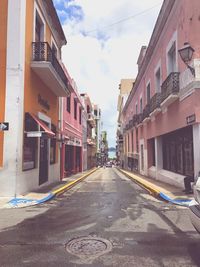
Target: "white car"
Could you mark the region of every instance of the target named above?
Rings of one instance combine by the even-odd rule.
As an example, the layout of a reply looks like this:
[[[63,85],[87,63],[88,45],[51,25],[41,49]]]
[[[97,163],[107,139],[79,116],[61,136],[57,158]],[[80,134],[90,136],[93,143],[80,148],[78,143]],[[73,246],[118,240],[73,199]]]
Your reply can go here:
[[[191,201],[189,205],[190,214],[190,218],[193,225],[196,230],[200,233],[200,177],[198,177],[196,184],[194,186],[194,200]]]

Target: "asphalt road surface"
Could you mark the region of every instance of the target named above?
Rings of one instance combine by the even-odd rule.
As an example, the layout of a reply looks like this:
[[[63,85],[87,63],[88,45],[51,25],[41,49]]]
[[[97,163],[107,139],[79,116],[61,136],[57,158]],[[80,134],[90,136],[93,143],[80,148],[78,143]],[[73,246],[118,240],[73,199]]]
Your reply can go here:
[[[200,266],[200,237],[193,228],[189,220],[187,208],[177,206],[158,200],[114,168],[101,168],[82,182],[62,195],[44,204],[20,209],[0,209],[0,266],[70,266],[93,267],[108,266],[131,267],[137,266],[142,267],[160,266],[177,267]]]

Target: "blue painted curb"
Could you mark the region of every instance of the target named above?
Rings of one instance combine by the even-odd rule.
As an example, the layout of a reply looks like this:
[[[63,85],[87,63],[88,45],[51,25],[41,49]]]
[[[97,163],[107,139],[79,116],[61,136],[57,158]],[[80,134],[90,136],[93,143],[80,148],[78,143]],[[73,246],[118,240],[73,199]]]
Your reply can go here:
[[[161,192],[160,191],[159,196],[165,200],[174,204],[180,205],[183,206],[187,206],[188,208],[190,201],[191,203],[191,200],[185,199],[172,199],[168,196]]]
[[[31,206],[32,205],[40,204],[47,201],[51,199],[56,195],[52,193],[49,193],[49,195],[43,198],[38,200],[39,199],[33,199],[19,198],[15,198],[11,199],[8,203],[11,207],[18,207],[23,205],[25,206],[27,204]]]

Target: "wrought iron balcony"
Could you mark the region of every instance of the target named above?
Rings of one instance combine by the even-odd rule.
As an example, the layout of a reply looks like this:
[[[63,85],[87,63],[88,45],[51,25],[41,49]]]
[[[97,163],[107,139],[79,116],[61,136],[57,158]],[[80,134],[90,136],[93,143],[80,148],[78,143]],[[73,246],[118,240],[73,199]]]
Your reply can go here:
[[[138,125],[142,124],[143,118],[143,113],[139,113],[141,114],[137,114],[137,122],[136,120],[137,124]]]
[[[134,114],[132,121],[133,119],[133,125],[134,127],[137,123],[138,118],[137,114]]]
[[[67,77],[61,65],[52,50],[50,46],[47,42],[33,42],[32,45],[32,59],[31,66],[34,71],[49,88],[58,96],[65,96],[69,95],[70,91],[69,90],[69,82]]]
[[[150,100],[150,113],[154,111],[155,109],[160,108],[161,98],[161,93],[158,93],[154,94],[154,95]]]
[[[176,100],[178,98],[179,86],[179,72],[171,72],[163,83],[161,87],[161,106],[165,106],[166,107]]]
[[[144,109],[142,114],[143,120],[144,120],[149,117],[150,111],[150,104],[147,104]]]

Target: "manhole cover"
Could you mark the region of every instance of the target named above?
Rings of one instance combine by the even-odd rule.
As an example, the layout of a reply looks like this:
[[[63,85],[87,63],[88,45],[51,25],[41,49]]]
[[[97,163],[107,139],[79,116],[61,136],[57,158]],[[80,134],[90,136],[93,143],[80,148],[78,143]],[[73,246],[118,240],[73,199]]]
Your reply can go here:
[[[66,244],[66,249],[69,253],[80,256],[99,256],[103,254],[111,251],[112,247],[112,246],[111,242],[107,240],[102,238],[96,237],[86,236],[88,237],[81,237],[73,239]]]

